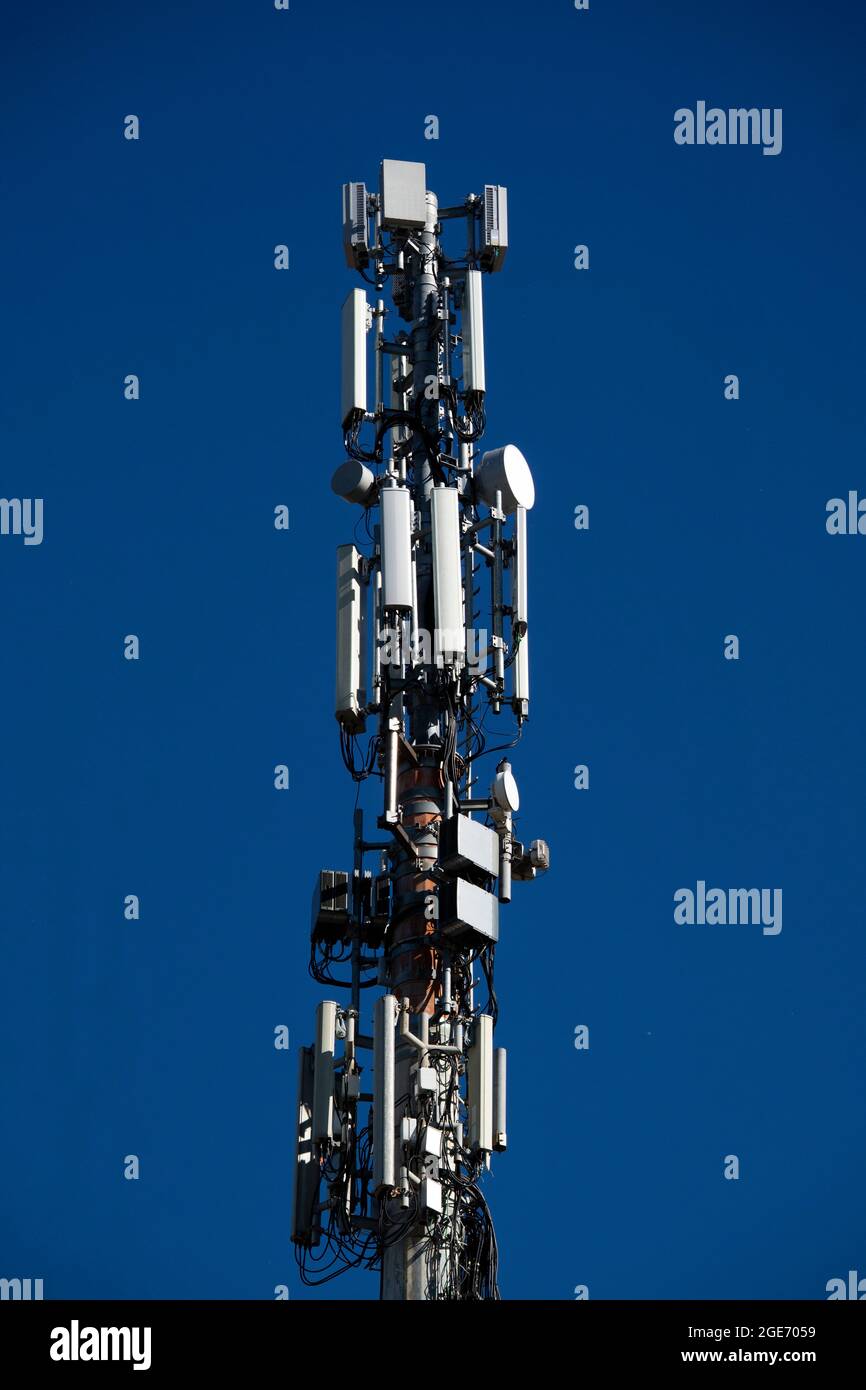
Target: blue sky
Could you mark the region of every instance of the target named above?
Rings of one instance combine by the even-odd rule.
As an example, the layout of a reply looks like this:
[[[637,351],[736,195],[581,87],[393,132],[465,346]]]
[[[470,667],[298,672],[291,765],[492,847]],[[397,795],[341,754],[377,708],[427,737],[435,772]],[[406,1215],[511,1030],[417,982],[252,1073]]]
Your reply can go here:
[[[606,4],[473,5],[451,0],[359,25],[356,5],[236,3],[7,7],[2,107],[5,124],[3,496],[44,498],[44,543],[0,536],[4,737],[0,757],[2,1119],[0,1276],[43,1277],[46,1297],[270,1298],[280,1282],[296,1297],[377,1297],[377,1278],[357,1273],[315,1294],[299,1286],[287,1234],[295,1060],[271,1046],[276,1024],[308,1042],[320,989],[306,975],[310,889],[318,865],[349,863],[353,789],[342,767],[332,709],[333,554],[355,519],[328,487],[342,452],[338,402],[339,305],[355,281],[342,262],[339,197],[344,179],[374,181],[381,157],[427,160],[429,185],[451,204],[490,181],[508,185],[511,243],[504,273],[485,282],[489,445],[515,441],[531,461],[539,500],[530,518],[533,711],[518,754],[522,831],[549,839],[554,866],[543,882],[517,886],[497,955],[498,1039],[510,1053],[509,1147],[486,1184],[500,1239],[503,1296],[562,1300],[584,1283],[593,1298],[822,1298],[827,1279],[866,1268],[863,964],[863,537],[827,536],[826,500],[866,486],[863,458],[863,11],[852,3]],[[697,104],[783,108],[783,152],[675,145],[674,110]],[[784,930],[675,925],[672,894],[697,883],[784,889]],[[125,894],[141,895],[141,922],[123,921]],[[274,764],[290,765],[291,791],[273,790]],[[126,633],[141,637],[141,661],[122,660]],[[287,535],[271,526],[277,503],[292,509]],[[127,1153],[141,1156],[140,1181],[122,1179]],[[291,270],[273,270],[275,244],[290,246]],[[140,141],[122,139],[126,114],[141,117]],[[141,400],[122,398],[128,372],[141,376]],[[590,790],[574,791],[575,764],[589,764]],[[576,244],[590,246],[589,272],[572,268]],[[740,636],[740,661],[722,658],[728,633]],[[740,400],[723,399],[726,374],[740,376]],[[740,1157],[740,1180],[723,1179],[726,1154]],[[577,504],[591,508],[588,532],[572,526]],[[589,1051],[572,1046],[577,1024],[590,1026]],[[423,139],[429,113],[440,117],[440,140]]]

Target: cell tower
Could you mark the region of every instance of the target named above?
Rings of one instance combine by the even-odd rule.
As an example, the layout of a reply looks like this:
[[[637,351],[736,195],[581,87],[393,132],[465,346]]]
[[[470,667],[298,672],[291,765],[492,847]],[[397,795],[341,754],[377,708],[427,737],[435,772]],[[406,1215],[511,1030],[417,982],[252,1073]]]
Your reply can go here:
[[[323,1001],[317,1009],[315,1043],[300,1051],[292,1235],[303,1279],[319,1284],[354,1266],[380,1271],[380,1298],[394,1300],[476,1300],[497,1298],[497,1245],[481,1182],[493,1152],[506,1149],[506,1057],[493,1043],[498,1009],[493,977],[500,905],[511,901],[513,880],[531,880],[550,865],[546,842],[519,843],[512,823],[520,800],[511,765],[504,757],[484,782],[480,759],[515,746],[529,711],[526,521],[534,500],[534,483],[522,453],[511,444],[481,454],[486,394],[481,277],[502,270],[508,244],[506,188],[491,184],[459,205],[440,209],[421,163],[383,160],[376,194],[357,182],[343,187],[343,242],[347,262],[376,293],[352,288],[342,309],[342,426],[347,457],[331,479],[334,492],[359,509],[354,542],[337,551],[336,711],[344,760],[355,783],[379,777],[385,794],[374,837],[368,838],[361,809],[354,812],[354,867],[321,870],[314,893],[310,970],[317,982],[348,991],[347,1002]],[[466,250],[455,259],[446,256],[439,238],[456,221],[466,227]],[[488,749],[487,717],[509,715],[503,743]],[[370,1029],[363,1026],[363,991],[379,987]],[[374,400],[369,409],[368,360],[372,354]]]

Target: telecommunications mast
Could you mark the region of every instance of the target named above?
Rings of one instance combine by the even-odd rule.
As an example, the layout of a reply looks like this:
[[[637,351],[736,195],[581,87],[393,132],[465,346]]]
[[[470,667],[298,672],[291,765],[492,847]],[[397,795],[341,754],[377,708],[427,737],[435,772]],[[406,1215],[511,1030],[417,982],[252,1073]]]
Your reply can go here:
[[[492,1153],[506,1148],[506,1058],[493,1041],[498,1009],[493,977],[500,905],[510,902],[513,881],[533,879],[550,865],[546,842],[521,843],[514,834],[520,795],[509,761],[503,757],[482,782],[481,756],[514,747],[528,715],[527,516],[536,496],[529,466],[513,444],[482,452],[486,393],[482,288],[484,274],[501,271],[508,247],[506,188],[491,184],[459,205],[440,209],[421,163],[383,160],[376,194],[357,182],[343,188],[343,241],[347,262],[375,292],[352,288],[342,308],[342,427],[347,458],[333,474],[332,490],[355,507],[367,541],[340,545],[337,554],[336,712],[344,761],[354,781],[382,779],[382,807],[372,836],[355,810],[353,868],[321,870],[314,893],[310,969],[317,982],[348,991],[345,1003],[327,1000],[318,1005],[314,1045],[300,1050],[292,1234],[303,1279],[314,1285],[356,1266],[380,1271],[380,1297],[391,1300],[476,1300],[498,1298],[496,1238],[481,1183]],[[453,260],[439,241],[452,222],[465,227],[467,248]],[[507,714],[510,726],[488,751],[486,718]],[[370,1025],[364,1026],[363,991],[379,987]]]

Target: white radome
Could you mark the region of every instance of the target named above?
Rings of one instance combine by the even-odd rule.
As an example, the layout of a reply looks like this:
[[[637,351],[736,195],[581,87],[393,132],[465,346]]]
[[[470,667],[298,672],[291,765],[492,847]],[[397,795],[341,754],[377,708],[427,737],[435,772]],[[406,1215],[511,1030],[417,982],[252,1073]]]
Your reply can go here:
[[[535,499],[535,486],[529,466],[521,450],[516,446],[510,444],[485,453],[476,476],[476,488],[481,499],[491,507],[495,505],[497,491],[501,492],[503,509],[506,514],[512,514],[519,507],[532,509]]]

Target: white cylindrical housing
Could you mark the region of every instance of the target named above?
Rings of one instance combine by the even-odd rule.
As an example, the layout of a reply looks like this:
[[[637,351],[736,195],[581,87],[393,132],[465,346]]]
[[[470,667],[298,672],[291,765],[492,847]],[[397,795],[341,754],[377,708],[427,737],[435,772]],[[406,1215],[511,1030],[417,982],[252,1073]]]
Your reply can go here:
[[[431,540],[433,567],[435,625],[434,654],[437,663],[462,664],[465,658],[465,641],[459,503],[459,493],[455,487],[434,487],[430,496],[431,510]]]
[[[410,491],[403,486],[385,487],[380,494],[381,516],[381,544],[383,587],[383,606],[385,610],[413,611],[412,542],[412,501]]]
[[[506,1101],[507,1057],[505,1048],[494,1048],[493,1090],[493,1146],[498,1151],[504,1151],[507,1146]]]
[[[375,480],[372,471],[357,460],[349,459],[340,465],[332,476],[331,485],[333,492],[348,502],[366,505],[372,494]]]

